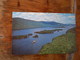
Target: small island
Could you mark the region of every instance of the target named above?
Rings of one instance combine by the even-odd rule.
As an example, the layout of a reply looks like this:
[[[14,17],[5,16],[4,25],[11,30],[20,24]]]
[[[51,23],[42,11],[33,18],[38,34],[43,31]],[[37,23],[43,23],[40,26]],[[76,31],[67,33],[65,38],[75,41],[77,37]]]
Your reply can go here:
[[[76,47],[75,38],[75,28],[72,28],[70,29],[66,32],[67,33],[60,36],[53,38],[51,43],[45,44],[39,52],[39,54],[49,54],[54,53],[54,54],[58,53],[62,54],[60,53],[72,53],[76,51]]]
[[[28,36],[32,36],[34,34],[28,34]]]
[[[34,35],[36,36],[33,36],[33,38],[38,38],[38,35]]]
[[[56,31],[61,31],[63,29],[57,29],[53,30],[45,30],[37,32],[34,33],[45,34],[50,34],[55,32]]]
[[[13,36],[12,40],[13,39],[20,39],[29,38],[27,37],[34,35],[30,33],[30,34],[23,35],[17,36]]]
[[[13,36],[12,40],[13,39],[19,39],[28,38],[28,36],[26,35],[22,35],[18,36]]]

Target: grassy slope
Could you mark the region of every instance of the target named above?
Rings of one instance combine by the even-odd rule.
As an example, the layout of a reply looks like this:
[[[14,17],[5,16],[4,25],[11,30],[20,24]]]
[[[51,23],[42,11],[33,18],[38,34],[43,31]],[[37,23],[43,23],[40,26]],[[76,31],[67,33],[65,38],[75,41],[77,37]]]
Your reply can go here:
[[[56,27],[60,28],[61,27],[63,28],[67,25],[59,23],[55,22],[50,22],[44,21],[46,22],[40,21],[35,21],[27,19],[19,18],[13,18],[13,20],[12,24],[13,30],[24,29],[30,28],[34,28],[47,27],[53,27],[58,28]]]
[[[12,24],[13,30],[24,29],[29,28],[33,28],[46,27],[51,27],[53,26],[49,24],[45,24],[41,22],[29,20],[27,19],[17,18],[13,18],[13,24],[12,22],[13,26]]]
[[[71,29],[66,32],[66,34],[60,36],[53,39],[52,42],[47,44],[43,46],[39,53],[40,54],[50,54],[55,53],[53,54],[58,53],[71,53],[75,51],[76,49],[75,36],[75,28],[73,28]]]

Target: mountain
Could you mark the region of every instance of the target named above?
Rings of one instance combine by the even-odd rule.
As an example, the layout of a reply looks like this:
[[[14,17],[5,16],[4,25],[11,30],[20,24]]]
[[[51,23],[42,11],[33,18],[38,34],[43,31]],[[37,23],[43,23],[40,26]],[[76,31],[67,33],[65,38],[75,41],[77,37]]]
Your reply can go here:
[[[48,24],[52,25],[56,27],[62,27],[71,26],[75,26],[75,24],[64,24],[56,22],[50,21],[52,22],[45,22],[43,21],[42,23]]]
[[[35,21],[27,19],[19,18],[13,18],[12,22],[13,20],[12,24],[13,30],[21,29],[32,28],[47,27],[65,27],[65,25],[60,23],[55,22],[51,22],[39,21]]]
[[[51,27],[53,26],[49,24],[45,24],[41,22],[34,21],[26,19],[18,18],[13,18],[13,20],[12,24],[13,30],[20,29],[31,28],[44,27]]]
[[[48,22],[42,21],[40,22],[52,25],[60,24],[62,23],[52,22],[54,21]]]
[[[45,22],[43,21],[42,23],[53,25],[55,27],[64,27],[65,24],[55,22],[51,21],[53,22]]]

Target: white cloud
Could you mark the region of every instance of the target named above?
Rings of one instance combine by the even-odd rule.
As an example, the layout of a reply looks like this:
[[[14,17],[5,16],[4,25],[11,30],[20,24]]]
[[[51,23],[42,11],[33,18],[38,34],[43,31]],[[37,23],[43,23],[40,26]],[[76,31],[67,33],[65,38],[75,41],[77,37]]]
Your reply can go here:
[[[60,13],[34,13],[34,12],[15,12],[13,13],[12,17],[20,17],[20,18],[29,19],[29,20],[35,20],[35,21],[55,21],[55,22],[59,22],[59,23],[72,23],[73,21],[75,21],[74,17],[75,18],[75,16],[74,15],[69,15],[69,16],[65,14],[60,14]],[[70,20],[69,18],[72,18],[72,20]],[[74,20],[72,21],[72,20]],[[72,21],[72,22],[71,21]]]
[[[70,18],[75,18],[75,16],[67,16]]]

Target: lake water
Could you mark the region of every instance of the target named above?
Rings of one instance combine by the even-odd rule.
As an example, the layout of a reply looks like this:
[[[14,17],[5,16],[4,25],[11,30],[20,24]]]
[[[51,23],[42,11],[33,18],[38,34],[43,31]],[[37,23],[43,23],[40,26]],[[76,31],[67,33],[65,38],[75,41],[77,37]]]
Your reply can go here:
[[[12,40],[12,50],[13,54],[23,55],[26,54],[38,54],[40,50],[42,47],[43,46],[48,43],[52,42],[52,39],[56,37],[66,33],[66,31],[74,27],[72,26],[68,26],[65,28],[55,28],[51,27],[37,28],[30,29],[18,30],[14,30],[13,32],[13,36],[16,36],[30,34],[34,34],[28,38],[20,39],[18,39]],[[46,30],[53,30],[54,29],[63,29],[61,31],[57,31],[53,33],[49,34],[43,34],[33,33],[36,32]],[[33,38],[34,35],[38,35],[38,38]],[[32,41],[36,40],[36,43],[33,44],[32,42],[34,42]]]

